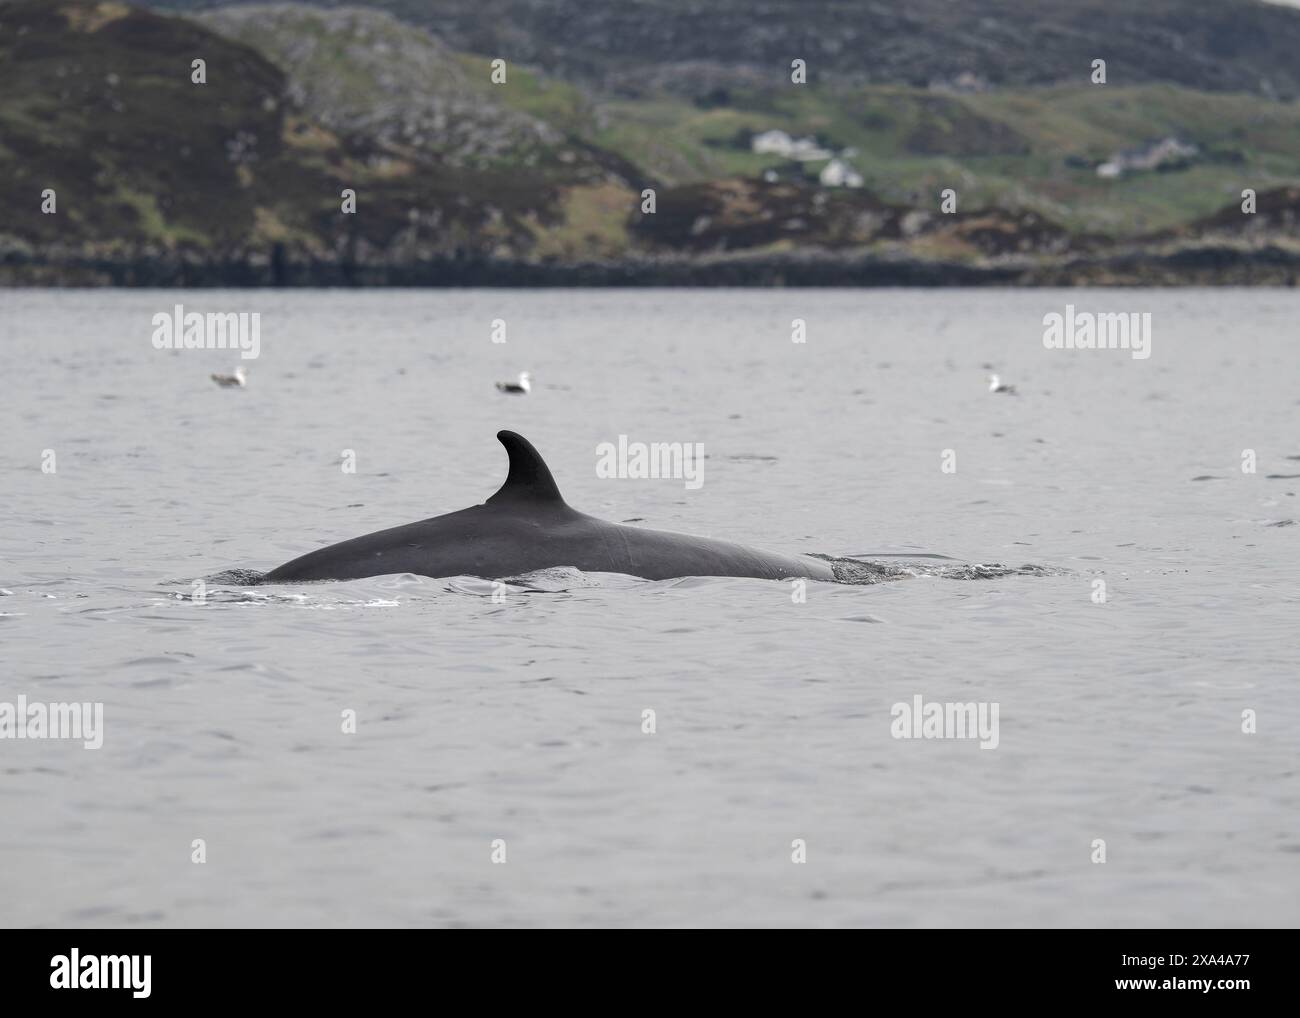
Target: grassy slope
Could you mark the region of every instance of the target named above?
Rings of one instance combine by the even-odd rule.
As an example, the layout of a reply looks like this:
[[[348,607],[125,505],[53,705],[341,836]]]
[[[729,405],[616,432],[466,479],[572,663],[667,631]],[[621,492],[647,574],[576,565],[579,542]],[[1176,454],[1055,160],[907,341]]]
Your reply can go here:
[[[198,238],[214,245],[232,245],[253,228],[256,198],[240,177],[254,161],[273,164],[282,154],[282,74],[251,51],[203,45],[206,33],[192,25],[136,14],[121,4],[75,5],[51,3],[0,6],[0,133],[4,174],[15,194],[31,194],[29,202],[14,202],[4,228],[34,241],[52,243],[155,241],[165,245]],[[189,84],[191,53],[208,57],[210,75],[227,85],[208,89]],[[36,195],[44,188],[55,188],[59,199],[58,215],[41,215]],[[227,145],[243,132],[247,159],[233,158]]]
[[[636,196],[623,174],[639,175],[612,154],[594,149],[582,139],[582,127],[590,122],[590,105],[579,89],[520,67],[509,67],[505,84],[493,84],[489,60],[451,52],[434,37],[377,11],[328,11],[294,3],[229,8],[202,15],[201,23],[256,50],[287,71],[293,92],[314,119],[398,161],[413,161],[428,178],[480,189],[487,183],[517,196],[515,204],[533,204],[518,220],[532,256],[563,258],[618,254],[629,245],[624,222]]]
[[[215,252],[283,245],[312,256],[354,250],[402,258],[458,250],[559,259],[617,255],[643,242],[685,250],[900,244],[898,207],[935,209],[941,188],[956,187],[967,222],[919,230],[913,252],[951,257],[990,251],[974,239],[1022,226],[1057,241],[1022,209],[1037,212],[1079,234],[1131,236],[1204,218],[1236,201],[1241,189],[1300,183],[1300,105],[1229,93],[1205,94],[1168,85],[1019,88],[958,96],[898,85],[821,85],[729,88],[725,105],[705,107],[670,92],[617,99],[512,63],[506,85],[489,83],[489,56],[456,52],[381,15],[330,14],[331,33],[324,33],[322,12],[286,6],[270,12],[230,11],[208,20],[231,37],[216,37],[199,24],[84,0],[0,0],[0,29],[0,47],[0,170],[21,194],[59,188],[60,216],[40,216],[37,199],[18,204],[0,230],[30,243],[128,248],[142,244]],[[867,190],[849,193],[742,185],[775,161],[750,152],[744,134],[774,127],[855,151],[850,161],[866,178]],[[1208,159],[1187,170],[1103,181],[1088,165],[1124,148],[1172,133],[1200,145]],[[647,230],[635,213],[639,189],[659,186],[662,231]],[[365,215],[339,219],[338,191],[356,186]],[[191,54],[208,58],[210,86],[189,84]],[[697,208],[711,213],[712,225],[697,239],[690,234]],[[1007,211],[975,222],[970,213],[985,206]],[[414,141],[399,129],[413,118],[419,123]],[[376,41],[401,60],[376,59]],[[419,120],[432,108],[448,116]],[[895,210],[878,217],[881,200]]]
[[[842,92],[809,88],[737,98],[736,106],[706,109],[664,96],[652,101],[615,101],[600,106],[589,127],[594,142],[625,154],[669,183],[682,184],[723,176],[754,175],[775,162],[735,144],[739,132],[777,128],[858,150],[851,160],[871,189],[890,201],[933,206],[942,187],[956,187],[964,209],[990,204],[1035,209],[1080,231],[1134,235],[1203,216],[1229,203],[1246,185],[1261,190],[1300,181],[1300,103],[1272,103],[1253,96],[1199,93],[1157,84],[1145,87],[1052,88],[952,96],[890,85]],[[1135,175],[1117,180],[1100,179],[1092,168],[1067,165],[1069,156],[1097,163],[1116,151],[1172,134],[1197,144],[1207,153],[1206,161],[1184,171]]]
[[[1201,218],[1230,203],[1246,185],[1261,191],[1300,182],[1300,104],[1238,93],[1197,91],[1168,84],[1022,87],[955,96],[902,85],[781,84],[764,90],[740,85],[726,89],[726,105],[704,108],[673,92],[647,90],[635,98],[615,98],[512,62],[507,86],[488,85],[490,55],[459,53],[456,88],[477,90],[482,102],[505,107],[617,155],[639,169],[641,183],[678,185],[734,176],[755,176],[775,162],[736,142],[742,132],[778,127],[796,135],[815,134],[837,149],[856,148],[852,162],[870,189],[889,202],[933,208],[943,187],[957,188],[963,210],[986,206],[1034,210],[1080,232],[1133,236]],[[1184,171],[1102,179],[1088,166],[1071,165],[1067,160],[1096,164],[1115,152],[1171,134],[1193,142],[1206,152],[1205,160]],[[566,241],[599,236],[601,250],[617,249],[620,230],[607,216],[623,212],[598,185],[564,198]],[[428,79],[423,86],[434,96],[449,89],[449,82]],[[357,73],[340,62],[336,70],[345,81]],[[573,230],[575,218],[594,225],[593,229]],[[354,90],[366,96],[368,86],[358,81]],[[1208,8],[1197,17],[1220,17]]]
[[[555,220],[559,196],[551,179],[521,177],[511,165],[467,168],[429,164],[422,153],[384,145],[374,137],[331,130],[297,108],[285,72],[250,47],[214,34],[197,23],[96,0],[5,0],[0,9],[0,172],[18,196],[0,227],[5,243],[43,250],[57,248],[92,256],[187,250],[204,257],[239,257],[283,244],[289,257],[414,257],[450,253],[527,255],[536,243],[536,232]],[[363,215],[340,215],[340,190],[354,187]],[[42,215],[39,194],[47,187],[58,191],[58,214]],[[198,55],[207,60],[207,85],[190,82],[190,61]]]

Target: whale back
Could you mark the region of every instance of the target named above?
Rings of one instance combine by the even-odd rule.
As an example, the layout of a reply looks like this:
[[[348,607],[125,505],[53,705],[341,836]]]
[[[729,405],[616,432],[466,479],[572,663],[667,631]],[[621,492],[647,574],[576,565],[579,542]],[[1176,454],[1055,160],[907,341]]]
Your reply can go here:
[[[780,555],[730,542],[608,522],[578,512],[566,504],[546,463],[530,442],[514,432],[500,431],[497,436],[508,453],[509,469],[503,485],[484,503],[436,517],[378,531],[312,551],[265,573],[264,582],[346,579],[402,573],[435,577],[466,575],[495,579],[520,576],[540,569],[572,567],[587,573],[617,573],[657,580],[696,575],[739,576],[773,579],[804,577],[833,580],[832,568],[820,560]]]

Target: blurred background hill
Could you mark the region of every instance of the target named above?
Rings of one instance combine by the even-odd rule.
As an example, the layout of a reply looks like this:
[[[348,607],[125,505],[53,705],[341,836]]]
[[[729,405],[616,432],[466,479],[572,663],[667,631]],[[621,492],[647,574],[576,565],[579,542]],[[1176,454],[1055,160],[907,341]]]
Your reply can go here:
[[[572,0],[393,0],[345,5],[188,2],[142,5],[86,0],[0,0],[0,165],[11,199],[0,225],[0,282],[199,284],[680,283],[1294,283],[1300,264],[1300,9],[1253,0],[915,1],[911,2],[672,0],[604,6]],[[808,84],[791,83],[790,62],[807,60]],[[342,189],[356,190],[357,215],[341,214]],[[1090,82],[1092,60],[1106,59],[1107,84]],[[205,60],[208,84],[191,83],[191,60]],[[943,189],[957,192],[957,214],[940,212]],[[1257,215],[1241,213],[1244,188],[1257,192]],[[56,190],[58,213],[43,214],[40,193]],[[508,62],[504,85],[489,79],[495,58]],[[656,212],[641,213],[643,189],[654,188]]]

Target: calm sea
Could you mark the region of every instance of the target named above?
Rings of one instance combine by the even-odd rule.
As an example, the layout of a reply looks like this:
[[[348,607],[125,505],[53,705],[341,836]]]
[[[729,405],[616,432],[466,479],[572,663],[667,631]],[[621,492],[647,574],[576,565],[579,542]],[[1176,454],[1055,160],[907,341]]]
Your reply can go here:
[[[1300,920],[1297,603],[1300,599],[1300,384],[1296,340],[1300,294],[1278,291],[605,291],[0,292],[2,527],[0,531],[0,702],[102,702],[104,744],[0,739],[0,922],[8,926],[503,925],[1295,926]],[[478,503],[505,477],[498,428],[520,431],[545,455],[568,502],[587,513],[772,548],[905,564],[898,580],[863,585],[809,584],[802,604],[791,584],[739,579],[644,580],[559,573],[494,595],[485,581],[394,576],[303,587],[210,586],[197,598],[192,581],[230,568],[265,569],[324,544]],[[261,313],[261,350],[244,389],[219,389],[208,376],[237,366],[231,352],[154,350],[152,317],[181,302],[187,310]],[[1043,315],[1076,311],[1152,313],[1152,352],[1045,350]],[[596,477],[596,445],[628,440],[704,444],[704,484]],[[966,739],[894,739],[893,706],[928,701],[999,705],[997,749]],[[501,396],[493,386],[525,369],[534,377],[530,396]],[[1016,396],[988,392],[991,370],[1018,388]]]

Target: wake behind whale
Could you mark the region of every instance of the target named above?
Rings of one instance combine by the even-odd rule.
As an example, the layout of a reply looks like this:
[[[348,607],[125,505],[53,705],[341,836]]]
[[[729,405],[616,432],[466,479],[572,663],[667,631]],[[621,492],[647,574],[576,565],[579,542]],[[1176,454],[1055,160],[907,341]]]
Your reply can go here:
[[[803,578],[850,584],[870,584],[917,574],[914,565],[818,555],[785,555],[719,540],[611,523],[576,511],[564,501],[547,465],[530,442],[512,431],[497,433],[509,457],[509,473],[501,488],[481,505],[351,539],[300,556],[264,574],[249,570],[229,570],[208,580],[239,585],[351,579],[402,573],[438,578],[472,576],[490,580],[513,579],[546,570],[565,568],[585,573],[615,573],[657,581],[690,576],[747,577],[774,580]],[[959,579],[1037,571],[1037,567],[960,566],[924,567],[925,573]]]

